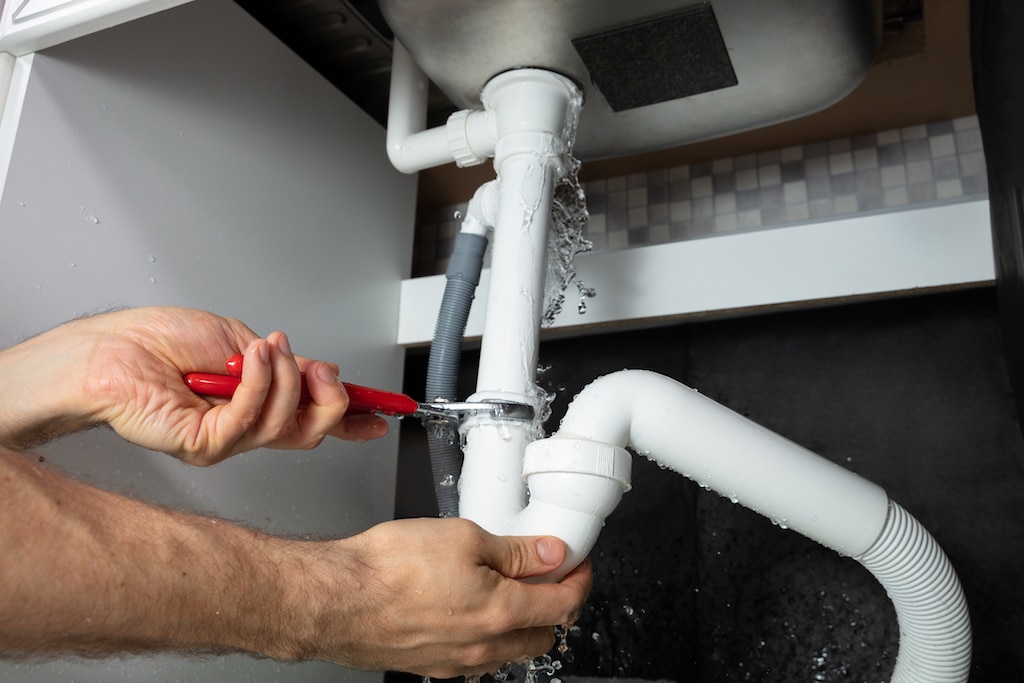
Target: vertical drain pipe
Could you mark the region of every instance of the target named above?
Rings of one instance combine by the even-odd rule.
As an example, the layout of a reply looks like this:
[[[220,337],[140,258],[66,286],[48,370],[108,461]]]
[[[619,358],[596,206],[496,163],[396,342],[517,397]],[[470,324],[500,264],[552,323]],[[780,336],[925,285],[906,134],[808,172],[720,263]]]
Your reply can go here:
[[[486,84],[481,96],[485,109],[494,113],[496,136],[494,165],[498,178],[498,203],[492,250],[491,274],[476,393],[468,399],[473,402],[490,400],[531,404],[538,414],[541,408],[535,382],[553,190],[557,180],[564,174],[570,141],[563,139],[565,130],[573,130],[581,102],[580,90],[569,80],[551,72],[534,69],[520,69],[498,75]],[[465,420],[460,431],[465,436],[465,457],[459,485],[460,513],[493,533],[507,533],[506,525],[526,504],[526,488],[521,476],[525,446],[536,437],[537,429],[529,423],[481,415]]]

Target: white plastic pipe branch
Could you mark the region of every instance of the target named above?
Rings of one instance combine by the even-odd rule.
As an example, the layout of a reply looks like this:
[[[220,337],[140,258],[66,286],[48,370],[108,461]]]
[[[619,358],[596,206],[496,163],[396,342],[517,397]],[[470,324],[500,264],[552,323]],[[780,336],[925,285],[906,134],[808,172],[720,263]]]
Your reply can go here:
[[[496,139],[492,117],[486,109],[478,111],[461,110],[452,114],[445,125],[426,130],[429,80],[399,41],[394,42],[387,122],[386,146],[389,159],[395,168],[404,173],[412,173],[454,161],[461,167],[480,164],[493,155]]]
[[[893,601],[900,625],[901,641],[892,682],[964,682],[970,673],[971,631],[967,606],[957,576],[944,553],[927,531],[880,487],[766,429],[676,381],[649,371],[626,370],[597,379],[573,400],[555,436],[527,445],[524,472],[531,493],[527,508],[509,521],[510,533],[557,534],[569,545],[572,563],[583,559],[590,551],[602,523],[628,486],[628,465],[622,463],[626,446],[722,495],[859,562],[875,575]]]
[[[483,184],[477,189],[467,205],[466,211],[461,224],[460,231],[486,236],[492,231],[497,218],[498,192],[497,181],[492,180]]]

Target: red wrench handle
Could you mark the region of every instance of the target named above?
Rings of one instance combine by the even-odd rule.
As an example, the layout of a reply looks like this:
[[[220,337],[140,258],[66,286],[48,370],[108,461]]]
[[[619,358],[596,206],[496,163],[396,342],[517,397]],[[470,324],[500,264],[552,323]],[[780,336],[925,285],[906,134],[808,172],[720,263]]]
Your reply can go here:
[[[420,404],[408,395],[342,382],[349,396],[348,414],[373,413],[381,413],[387,415],[408,415],[416,413],[420,408]],[[243,356],[237,355],[228,359],[226,367],[229,374],[225,375],[209,373],[189,373],[184,376],[184,381],[195,394],[227,398],[232,397],[240,382]],[[300,402],[304,403],[311,400],[303,373]]]

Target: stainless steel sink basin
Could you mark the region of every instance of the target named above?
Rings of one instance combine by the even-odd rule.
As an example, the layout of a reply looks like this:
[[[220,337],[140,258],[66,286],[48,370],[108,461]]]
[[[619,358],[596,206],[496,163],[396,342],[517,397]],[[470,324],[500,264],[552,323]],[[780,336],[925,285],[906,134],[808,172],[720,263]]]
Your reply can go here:
[[[583,161],[681,145],[775,123],[818,111],[842,98],[861,81],[874,60],[881,37],[881,0],[714,0],[698,3],[675,0],[501,0],[380,0],[381,10],[394,33],[433,82],[460,108],[479,108],[481,87],[493,76],[512,69],[530,67],[550,69],[573,79],[584,89],[585,103],[576,140],[575,153]]]

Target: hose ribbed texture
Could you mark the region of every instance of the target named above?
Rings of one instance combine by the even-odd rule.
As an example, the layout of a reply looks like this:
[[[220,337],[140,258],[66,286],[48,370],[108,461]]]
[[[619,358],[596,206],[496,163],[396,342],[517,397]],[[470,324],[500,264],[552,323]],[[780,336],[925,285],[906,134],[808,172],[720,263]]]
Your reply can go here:
[[[877,542],[857,560],[874,575],[885,589],[895,608],[900,628],[900,647],[891,683],[930,683],[963,682],[968,681],[972,650],[970,616],[960,583],[952,566],[939,545],[917,520],[899,505],[890,500],[888,518]]]
[[[483,236],[462,232],[457,235],[447,275],[446,286],[438,316],[428,361],[426,384],[426,399],[431,402],[439,398],[448,401],[457,401],[457,382],[464,332],[478,282],[487,241]],[[459,513],[459,497],[456,485],[461,471],[462,455],[457,435],[438,432],[428,427],[427,433],[432,473],[439,515],[443,517],[457,517]]]

